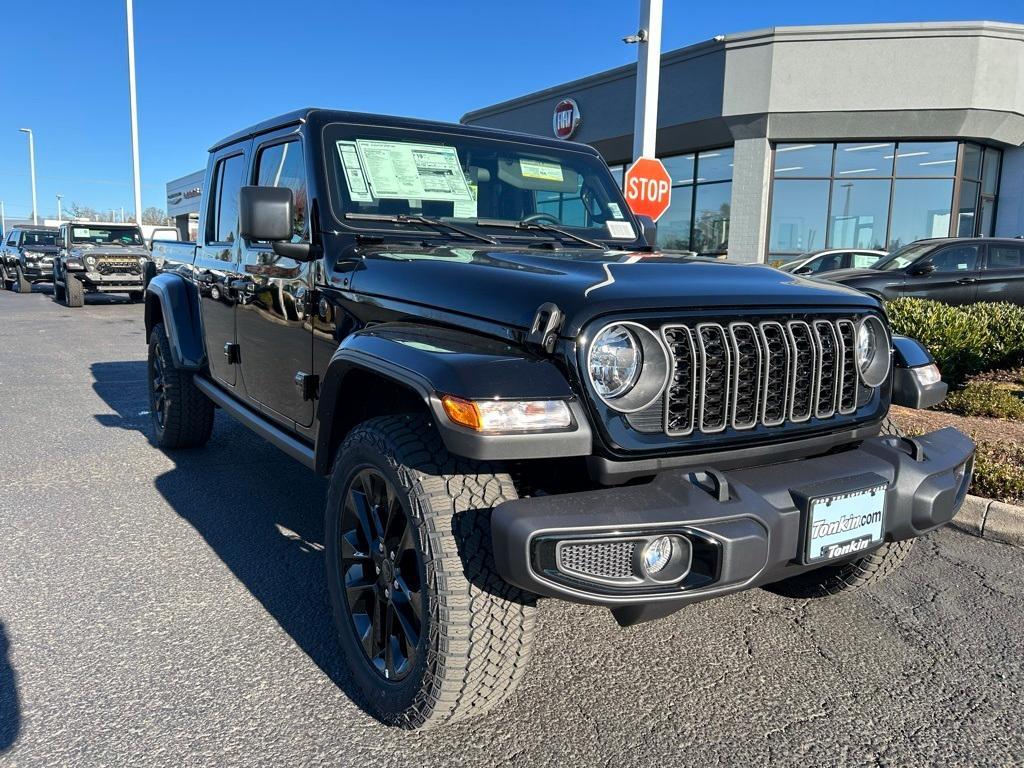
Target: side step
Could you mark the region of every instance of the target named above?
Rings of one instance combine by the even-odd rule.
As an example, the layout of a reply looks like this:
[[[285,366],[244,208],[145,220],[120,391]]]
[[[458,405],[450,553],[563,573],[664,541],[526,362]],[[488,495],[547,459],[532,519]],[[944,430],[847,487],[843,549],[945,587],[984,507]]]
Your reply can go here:
[[[238,401],[208,380],[194,375],[194,383],[206,396],[233,418],[290,456],[311,469],[315,469],[315,454],[313,448],[292,436],[259,414]]]

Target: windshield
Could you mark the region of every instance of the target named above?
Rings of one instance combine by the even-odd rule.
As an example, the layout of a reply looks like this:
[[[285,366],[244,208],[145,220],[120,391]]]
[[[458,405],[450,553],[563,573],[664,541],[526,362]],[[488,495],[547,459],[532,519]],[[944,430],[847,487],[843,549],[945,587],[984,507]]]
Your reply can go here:
[[[912,243],[875,262],[870,268],[875,270],[892,271],[900,270],[905,268],[915,261],[922,255],[936,247],[936,242],[925,242],[921,243]]]
[[[54,246],[56,243],[56,231],[24,231],[22,241],[22,247],[27,248],[31,248],[35,246]]]
[[[143,241],[139,229],[135,227],[112,227],[108,226],[96,227],[73,225],[71,229],[71,241],[75,243],[87,243],[105,245],[142,245]]]
[[[598,157],[568,147],[564,150],[521,142],[426,131],[334,124],[326,127],[324,133],[332,206],[337,219],[350,227],[380,229],[431,228],[407,217],[421,217],[448,222],[497,239],[508,237],[552,240],[558,233],[545,227],[557,227],[589,240],[612,241],[620,246],[633,245],[639,235],[619,189],[606,166]],[[525,229],[505,225],[524,221],[544,225]],[[379,217],[397,217],[402,221],[381,221]],[[447,236],[460,237],[456,231],[448,227]],[[567,246],[573,240],[561,238]]]

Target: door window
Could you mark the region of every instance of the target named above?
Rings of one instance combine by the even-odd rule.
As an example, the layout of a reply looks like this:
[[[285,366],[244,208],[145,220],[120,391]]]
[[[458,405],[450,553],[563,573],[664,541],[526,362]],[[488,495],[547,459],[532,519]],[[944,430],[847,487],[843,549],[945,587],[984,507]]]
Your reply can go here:
[[[930,258],[930,262],[934,265],[936,273],[950,273],[970,271],[977,269],[979,245],[962,245],[944,249]]]
[[[257,185],[263,186],[291,188],[293,195],[293,242],[300,241],[308,239],[308,198],[306,177],[302,146],[297,140],[261,148],[257,157]]]
[[[996,270],[1001,269],[1020,269],[1024,264],[1024,246],[999,244],[990,244],[989,248],[988,269]]]
[[[852,266],[855,268],[868,268],[878,261],[880,257],[878,254],[864,253],[852,253]]]
[[[10,233],[7,239],[6,244],[13,247],[17,245],[18,233],[16,230]]]
[[[213,202],[207,227],[207,241],[217,243],[233,243],[237,238],[238,216],[238,199],[244,171],[244,155],[235,155],[218,161],[215,171],[215,179],[214,188],[216,192]]]
[[[825,254],[810,262],[806,266],[812,274],[816,273],[836,270],[842,268],[842,263],[843,253],[834,253],[832,254]]]

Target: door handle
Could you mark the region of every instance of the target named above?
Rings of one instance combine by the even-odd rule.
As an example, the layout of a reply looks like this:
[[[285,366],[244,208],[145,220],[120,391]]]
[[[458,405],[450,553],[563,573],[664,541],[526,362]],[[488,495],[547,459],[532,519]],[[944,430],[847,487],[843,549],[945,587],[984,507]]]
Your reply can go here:
[[[977,278],[970,277],[966,277],[956,280],[957,284],[964,285],[973,284],[977,282]]]

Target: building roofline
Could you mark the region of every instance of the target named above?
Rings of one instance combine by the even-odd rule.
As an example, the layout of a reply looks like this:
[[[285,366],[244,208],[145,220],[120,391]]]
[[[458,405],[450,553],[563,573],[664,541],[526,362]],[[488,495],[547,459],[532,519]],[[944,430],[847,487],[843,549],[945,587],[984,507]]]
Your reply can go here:
[[[777,43],[850,39],[918,38],[960,36],[996,37],[1024,42],[1024,24],[983,20],[979,21],[886,23],[835,25],[778,26],[722,35],[662,53],[662,66],[703,56],[725,50]],[[561,98],[572,92],[635,76],[636,65],[631,63],[523,95],[465,113],[459,121],[467,123],[516,108],[553,98]]]

